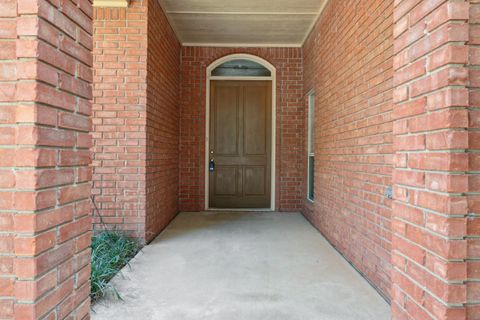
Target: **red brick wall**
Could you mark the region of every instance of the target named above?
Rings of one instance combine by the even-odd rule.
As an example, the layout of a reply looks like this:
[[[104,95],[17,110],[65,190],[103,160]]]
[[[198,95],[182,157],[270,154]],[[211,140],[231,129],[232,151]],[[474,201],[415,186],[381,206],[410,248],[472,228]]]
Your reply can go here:
[[[276,151],[277,155],[276,164],[276,208],[285,211],[301,211],[303,207],[303,167],[302,160],[303,144],[304,112],[302,98],[302,52],[300,48],[224,48],[182,47],[181,74],[182,82],[180,100],[180,193],[179,198],[181,211],[200,211],[204,209],[205,185],[205,117],[206,91],[206,69],[212,62],[226,55],[237,53],[244,53],[258,56],[268,61],[277,68],[277,128]]]
[[[141,0],[132,2],[128,9],[118,8],[94,8],[94,52],[93,149],[94,156],[93,193],[96,205],[105,223],[116,228],[130,231],[132,235],[143,238],[145,231],[145,198],[146,126],[146,90],[147,30],[147,8]],[[96,214],[95,223],[99,223],[100,219]]]
[[[111,228],[123,229],[138,237],[147,241],[151,240],[177,212],[178,145],[178,110],[177,103],[180,47],[160,8],[156,1],[137,0],[130,3],[129,8],[99,8],[95,9],[94,54],[95,69],[94,80],[93,128],[94,146],[94,186],[93,193],[103,221]],[[101,228],[100,217],[96,216],[95,223]]]
[[[472,45],[470,49],[470,64],[477,65],[478,55],[475,46],[478,41],[475,25],[478,8],[473,3],[469,9],[469,2],[459,1],[397,1],[394,13],[394,54],[395,83],[394,100],[394,133],[396,155],[394,163],[395,201],[393,209],[393,231],[392,260],[394,265],[393,274],[392,307],[394,319],[480,319],[478,304],[480,300],[478,281],[479,276],[474,258],[479,258],[478,242],[479,226],[478,192],[479,188],[477,157],[478,139],[477,90],[478,74],[472,66],[469,75],[469,40]],[[469,10],[472,16],[472,27],[469,34]]]
[[[392,92],[393,60],[392,26],[393,1],[375,0],[356,1],[330,0],[317,24],[304,45],[304,95],[314,88],[316,94],[315,127],[315,204],[306,203],[305,215],[347,259],[351,261],[387,298],[390,294],[391,280],[390,250],[391,246],[391,201],[384,194],[392,183]],[[301,160],[306,164],[307,157],[304,151]]]
[[[15,280],[14,260],[15,262],[14,239],[16,231],[14,225],[14,215],[11,211],[14,207],[15,187],[16,183],[15,168],[15,154],[8,149],[16,148],[15,130],[17,130],[15,105],[17,100],[16,95],[16,85],[18,80],[16,69],[21,65],[16,56],[17,20],[17,1],[0,3],[0,27],[2,31],[0,35],[0,45],[2,49],[0,53],[0,123],[2,127],[0,131],[0,211],[0,229],[2,233],[0,237],[0,286],[1,290],[0,311],[0,318],[13,319],[14,314],[15,292],[14,294]]]
[[[58,318],[85,319],[89,314],[90,234],[91,224],[89,199],[91,174],[90,165],[90,116],[92,49],[92,10],[90,1],[72,1],[68,0],[51,2],[45,0],[23,1],[9,0],[0,3],[0,217],[0,319],[47,319]]]
[[[146,176],[146,235],[147,241],[152,240],[171,220],[178,211],[179,149],[179,105],[180,63],[180,45],[164,14],[157,0],[149,0],[148,17],[147,100],[147,126],[146,131],[147,135]]]
[[[476,320],[480,319],[480,211],[480,73],[479,69],[480,65],[480,2],[476,1],[471,1],[469,12],[470,31],[469,34],[469,79],[470,83],[469,102],[469,170],[468,175],[469,183],[467,196],[469,217],[467,220],[467,232],[466,236],[467,242],[467,291],[466,296],[468,304],[467,307],[467,320]]]

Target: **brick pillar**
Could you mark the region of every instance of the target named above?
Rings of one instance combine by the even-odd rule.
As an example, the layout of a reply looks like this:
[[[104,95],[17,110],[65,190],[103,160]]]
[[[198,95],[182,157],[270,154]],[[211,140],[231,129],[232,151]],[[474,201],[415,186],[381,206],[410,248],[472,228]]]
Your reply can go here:
[[[470,91],[469,98],[470,102],[469,115],[469,186],[467,195],[468,205],[467,233],[466,237],[468,247],[467,254],[467,315],[469,320],[476,320],[480,319],[480,173],[480,69],[480,1],[470,1],[470,13],[469,20],[470,24],[469,41],[469,87]]]
[[[467,234],[472,231],[470,215],[474,207],[474,201],[468,202],[469,192],[478,187],[478,175],[468,175],[469,167],[469,149],[475,142],[469,138],[469,127],[479,123],[472,118],[474,123],[469,123],[469,79],[469,42],[469,1],[463,1],[395,0],[394,19],[394,144],[396,152],[394,167],[394,187],[392,256],[393,270],[392,307],[393,319],[479,319],[479,315],[467,312],[466,302],[478,298],[478,294],[467,296],[467,265],[468,257]],[[471,158],[478,160],[475,154],[470,154]],[[473,245],[470,253],[474,253]]]
[[[16,61],[16,20],[17,14],[16,1],[7,2],[3,1],[0,5],[0,27],[2,31],[0,35],[0,129],[0,243],[0,319],[8,319],[13,317],[15,275],[13,266],[14,262],[14,248],[13,241],[15,234],[13,220],[15,177],[13,169],[15,159],[14,154],[9,149],[15,148],[15,109]]]
[[[100,215],[94,217],[95,229],[107,227],[123,230],[145,242],[153,240],[178,212],[179,148],[179,112],[178,101],[180,69],[180,45],[157,0],[131,0],[127,8],[111,7],[96,7],[94,13],[94,47],[93,153],[94,159],[93,192]]]
[[[93,138],[93,194],[103,222],[112,227],[122,230],[144,241],[145,237],[146,172],[146,150],[147,100],[146,96],[147,66],[147,46],[148,0],[133,0],[127,8],[95,7],[94,12],[94,63]],[[103,229],[99,215],[94,215],[94,228]]]
[[[89,313],[90,237],[91,222],[89,201],[91,173],[90,168],[90,107],[92,74],[92,10],[90,1],[60,0],[56,1],[36,0],[5,0],[0,2],[0,218],[0,319],[86,319]]]

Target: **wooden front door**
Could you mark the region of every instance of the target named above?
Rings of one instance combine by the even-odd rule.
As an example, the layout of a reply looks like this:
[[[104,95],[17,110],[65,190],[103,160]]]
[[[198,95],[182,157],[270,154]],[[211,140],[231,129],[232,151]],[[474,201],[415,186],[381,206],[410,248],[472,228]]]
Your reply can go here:
[[[271,192],[272,108],[271,90],[271,81],[225,81],[211,81],[210,126],[210,135],[209,166],[209,208],[270,208]]]

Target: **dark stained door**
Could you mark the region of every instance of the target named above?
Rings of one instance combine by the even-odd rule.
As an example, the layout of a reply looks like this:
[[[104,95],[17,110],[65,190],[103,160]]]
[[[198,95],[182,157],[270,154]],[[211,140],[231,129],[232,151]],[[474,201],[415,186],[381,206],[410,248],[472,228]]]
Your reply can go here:
[[[209,207],[214,208],[270,208],[271,184],[272,115],[271,86],[271,81],[211,81],[210,124],[210,158],[215,162],[215,169],[209,171]]]

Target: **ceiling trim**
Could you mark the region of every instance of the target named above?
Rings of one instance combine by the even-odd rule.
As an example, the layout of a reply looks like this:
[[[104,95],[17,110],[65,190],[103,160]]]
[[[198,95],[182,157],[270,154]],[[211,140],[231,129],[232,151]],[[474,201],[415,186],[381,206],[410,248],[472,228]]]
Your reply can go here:
[[[267,44],[260,44],[238,43],[198,43],[186,42],[182,42],[182,46],[187,47],[217,47],[240,48],[245,47],[254,48],[258,47],[259,48],[269,47],[276,48],[298,48],[303,46],[303,43],[299,44],[287,44],[275,43],[271,44],[265,43]]]
[[[220,15],[308,15],[315,16],[319,14],[316,12],[292,12],[294,11],[286,12],[239,12],[229,12],[209,11],[166,11],[167,14],[193,14],[191,15],[197,14]]]

